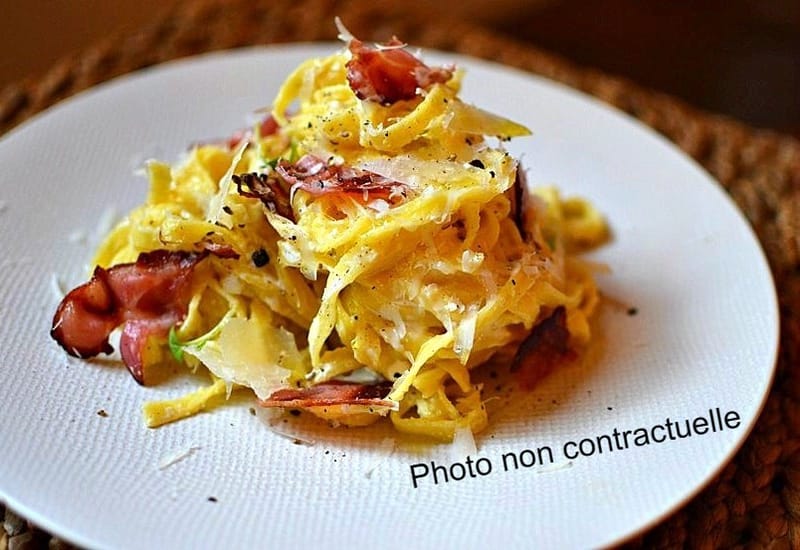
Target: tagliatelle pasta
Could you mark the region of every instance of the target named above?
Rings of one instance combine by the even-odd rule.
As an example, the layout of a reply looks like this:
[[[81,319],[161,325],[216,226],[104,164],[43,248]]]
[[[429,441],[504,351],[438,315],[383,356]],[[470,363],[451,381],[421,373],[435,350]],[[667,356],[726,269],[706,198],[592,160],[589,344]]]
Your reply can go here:
[[[96,252],[93,280],[70,293],[56,312],[52,335],[71,353],[84,357],[109,351],[108,332],[122,325],[122,357],[138,381],[146,384],[149,371],[177,362],[210,371],[211,385],[185,397],[145,405],[145,420],[152,427],[198,413],[237,388],[250,388],[261,406],[305,409],[336,424],[361,425],[388,418],[398,430],[449,441],[460,427],[480,432],[488,423],[480,387],[473,382],[473,371],[498,354],[517,355],[516,366],[533,360],[535,370],[545,371],[565,353],[586,345],[590,338],[589,320],[599,299],[590,268],[574,255],[578,250],[599,244],[606,237],[606,221],[584,199],[562,199],[555,187],[528,191],[520,165],[502,146],[503,141],[529,134],[527,128],[459,100],[462,72],[452,67],[427,67],[396,41],[374,48],[346,35],[348,47],[326,58],[306,60],[288,77],[274,100],[270,116],[226,142],[196,146],[178,164],[148,163],[149,192],[145,201],[112,230]]]

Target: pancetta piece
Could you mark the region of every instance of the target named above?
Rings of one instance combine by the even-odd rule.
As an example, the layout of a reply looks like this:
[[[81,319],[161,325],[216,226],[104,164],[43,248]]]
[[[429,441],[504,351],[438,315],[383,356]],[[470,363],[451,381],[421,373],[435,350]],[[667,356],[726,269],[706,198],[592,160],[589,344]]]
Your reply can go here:
[[[247,140],[251,140],[253,137],[253,132],[252,128],[237,130],[227,139],[226,144],[231,151],[237,148],[242,141]],[[279,127],[277,122],[271,115],[267,115],[258,125],[258,132],[260,137],[264,137],[273,135],[277,132]]]
[[[349,85],[359,99],[390,105],[398,101],[412,99],[417,95],[419,90],[427,90],[436,83],[445,83],[452,77],[453,67],[429,67],[413,55],[404,49],[404,44],[396,38],[377,48],[369,47],[354,37],[349,43],[349,49],[352,55],[346,66]]]
[[[251,198],[257,198],[268,208],[279,215],[295,222],[294,215],[291,205],[289,193],[282,185],[278,178],[273,175],[253,172],[235,175],[232,176],[232,180],[237,187],[237,191],[240,195]]]
[[[192,272],[197,264],[207,253],[156,251],[140,254],[136,262],[117,265],[109,268],[96,267],[90,280],[69,292],[60,303],[53,318],[51,336],[71,355],[84,358],[114,351],[107,338],[117,326],[123,325],[120,341],[120,350],[123,360],[136,381],[144,385],[143,355],[149,339],[154,336],[165,337],[170,328],[182,320],[187,310]]]
[[[300,389],[282,389],[274,392],[267,399],[260,401],[260,405],[265,407],[298,408],[345,405],[364,405],[378,407],[392,407],[394,403],[386,399],[393,385],[389,382],[370,385],[335,381],[330,381],[317,385]]]
[[[532,214],[527,207],[529,203],[529,194],[526,174],[520,165],[517,169],[513,186],[506,191],[506,195],[511,203],[511,210],[510,215],[521,235],[524,241],[528,242],[531,238],[526,229],[528,222],[526,218]]]
[[[555,309],[551,315],[536,325],[519,347],[512,362],[511,370],[516,372],[522,388],[531,389],[559,365],[574,355],[569,346],[569,332],[566,325],[566,309],[562,305]]]
[[[378,198],[383,199],[392,204],[402,201],[407,196],[407,186],[403,183],[396,181],[373,172],[341,164],[337,165],[330,165],[320,158],[310,154],[303,156],[300,160],[293,164],[283,161],[279,162],[276,169],[280,176],[294,189],[301,189],[313,195],[338,194],[346,194],[364,203]]]

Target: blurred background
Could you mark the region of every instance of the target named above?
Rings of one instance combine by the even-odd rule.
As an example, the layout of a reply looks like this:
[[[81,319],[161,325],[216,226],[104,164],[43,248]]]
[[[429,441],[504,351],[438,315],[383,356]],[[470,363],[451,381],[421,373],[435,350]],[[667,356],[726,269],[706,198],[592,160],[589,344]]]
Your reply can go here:
[[[643,85],[677,96],[696,106],[736,118],[755,126],[778,130],[800,136],[800,0],[442,0],[435,2],[404,0],[409,9],[433,9],[444,24],[451,17],[467,18],[523,41],[529,42],[580,64],[632,79]],[[53,63],[107,36],[122,32],[134,32],[157,12],[174,8],[182,0],[35,0],[31,2],[0,0],[4,14],[0,26],[0,89],[9,82],[44,73]]]

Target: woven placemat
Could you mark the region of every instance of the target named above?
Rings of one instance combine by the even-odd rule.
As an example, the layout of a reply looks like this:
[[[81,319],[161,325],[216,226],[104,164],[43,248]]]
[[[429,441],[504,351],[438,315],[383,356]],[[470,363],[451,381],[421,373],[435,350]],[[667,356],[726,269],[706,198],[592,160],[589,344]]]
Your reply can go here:
[[[704,113],[668,96],[643,89],[630,82],[572,64],[560,58],[469,23],[436,24],[436,19],[419,12],[413,16],[402,13],[397,5],[381,0],[369,2],[322,0],[205,0],[185,2],[170,12],[162,14],[134,34],[111,37],[79,55],[67,58],[40,77],[13,84],[0,90],[0,134],[60,100],[110,78],[167,60],[215,50],[267,43],[334,39],[333,17],[339,14],[357,36],[381,41],[395,34],[414,44],[486,58],[544,76],[592,94],[644,122],[671,140],[708,170],[735,200],[754,228],[768,256],[778,290],[782,325],[776,381],[755,429],[733,460],[709,486],[679,511],[648,532],[625,544],[625,548],[714,548],[741,547],[800,548],[800,372],[796,371],[800,360],[800,141],[771,132],[756,130],[726,118]],[[5,531],[0,530],[0,550],[25,542],[33,547],[63,544],[22,523],[8,511]]]

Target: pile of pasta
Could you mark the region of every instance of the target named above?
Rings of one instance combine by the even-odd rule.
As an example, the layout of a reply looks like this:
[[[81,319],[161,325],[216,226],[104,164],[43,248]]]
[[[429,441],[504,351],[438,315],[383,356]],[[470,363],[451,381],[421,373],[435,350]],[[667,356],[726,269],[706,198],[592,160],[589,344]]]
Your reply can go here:
[[[561,308],[570,349],[579,349],[590,340],[589,319],[598,302],[598,293],[589,268],[574,253],[604,240],[607,227],[601,215],[583,199],[562,199],[554,187],[527,191],[519,163],[503,147],[504,140],[529,134],[525,127],[461,101],[458,95],[463,72],[455,69],[445,82],[435,82],[410,98],[383,104],[358,98],[347,75],[352,52],[344,49],[328,57],[304,62],[287,78],[274,101],[269,115],[229,141],[196,146],[177,164],[148,163],[149,191],[145,202],[126,216],[108,235],[96,253],[95,264],[104,267],[135,261],[143,251],[212,251],[193,269],[187,313],[166,338],[148,345],[144,358],[145,371],[178,361],[194,369],[207,369],[213,378],[209,386],[172,400],[147,403],[144,408],[147,425],[155,426],[194,414],[234,389],[250,388],[262,405],[306,409],[333,424],[364,425],[387,417],[399,431],[450,440],[459,429],[483,430],[488,422],[480,385],[473,383],[472,371],[499,354],[512,354],[538,326]],[[280,175],[304,162],[313,170],[344,166],[391,184],[325,191],[295,184]],[[254,192],[259,178],[282,182],[291,211],[276,206]],[[364,399],[338,400],[314,389],[338,387],[380,388]],[[289,399],[275,398],[288,391]]]

